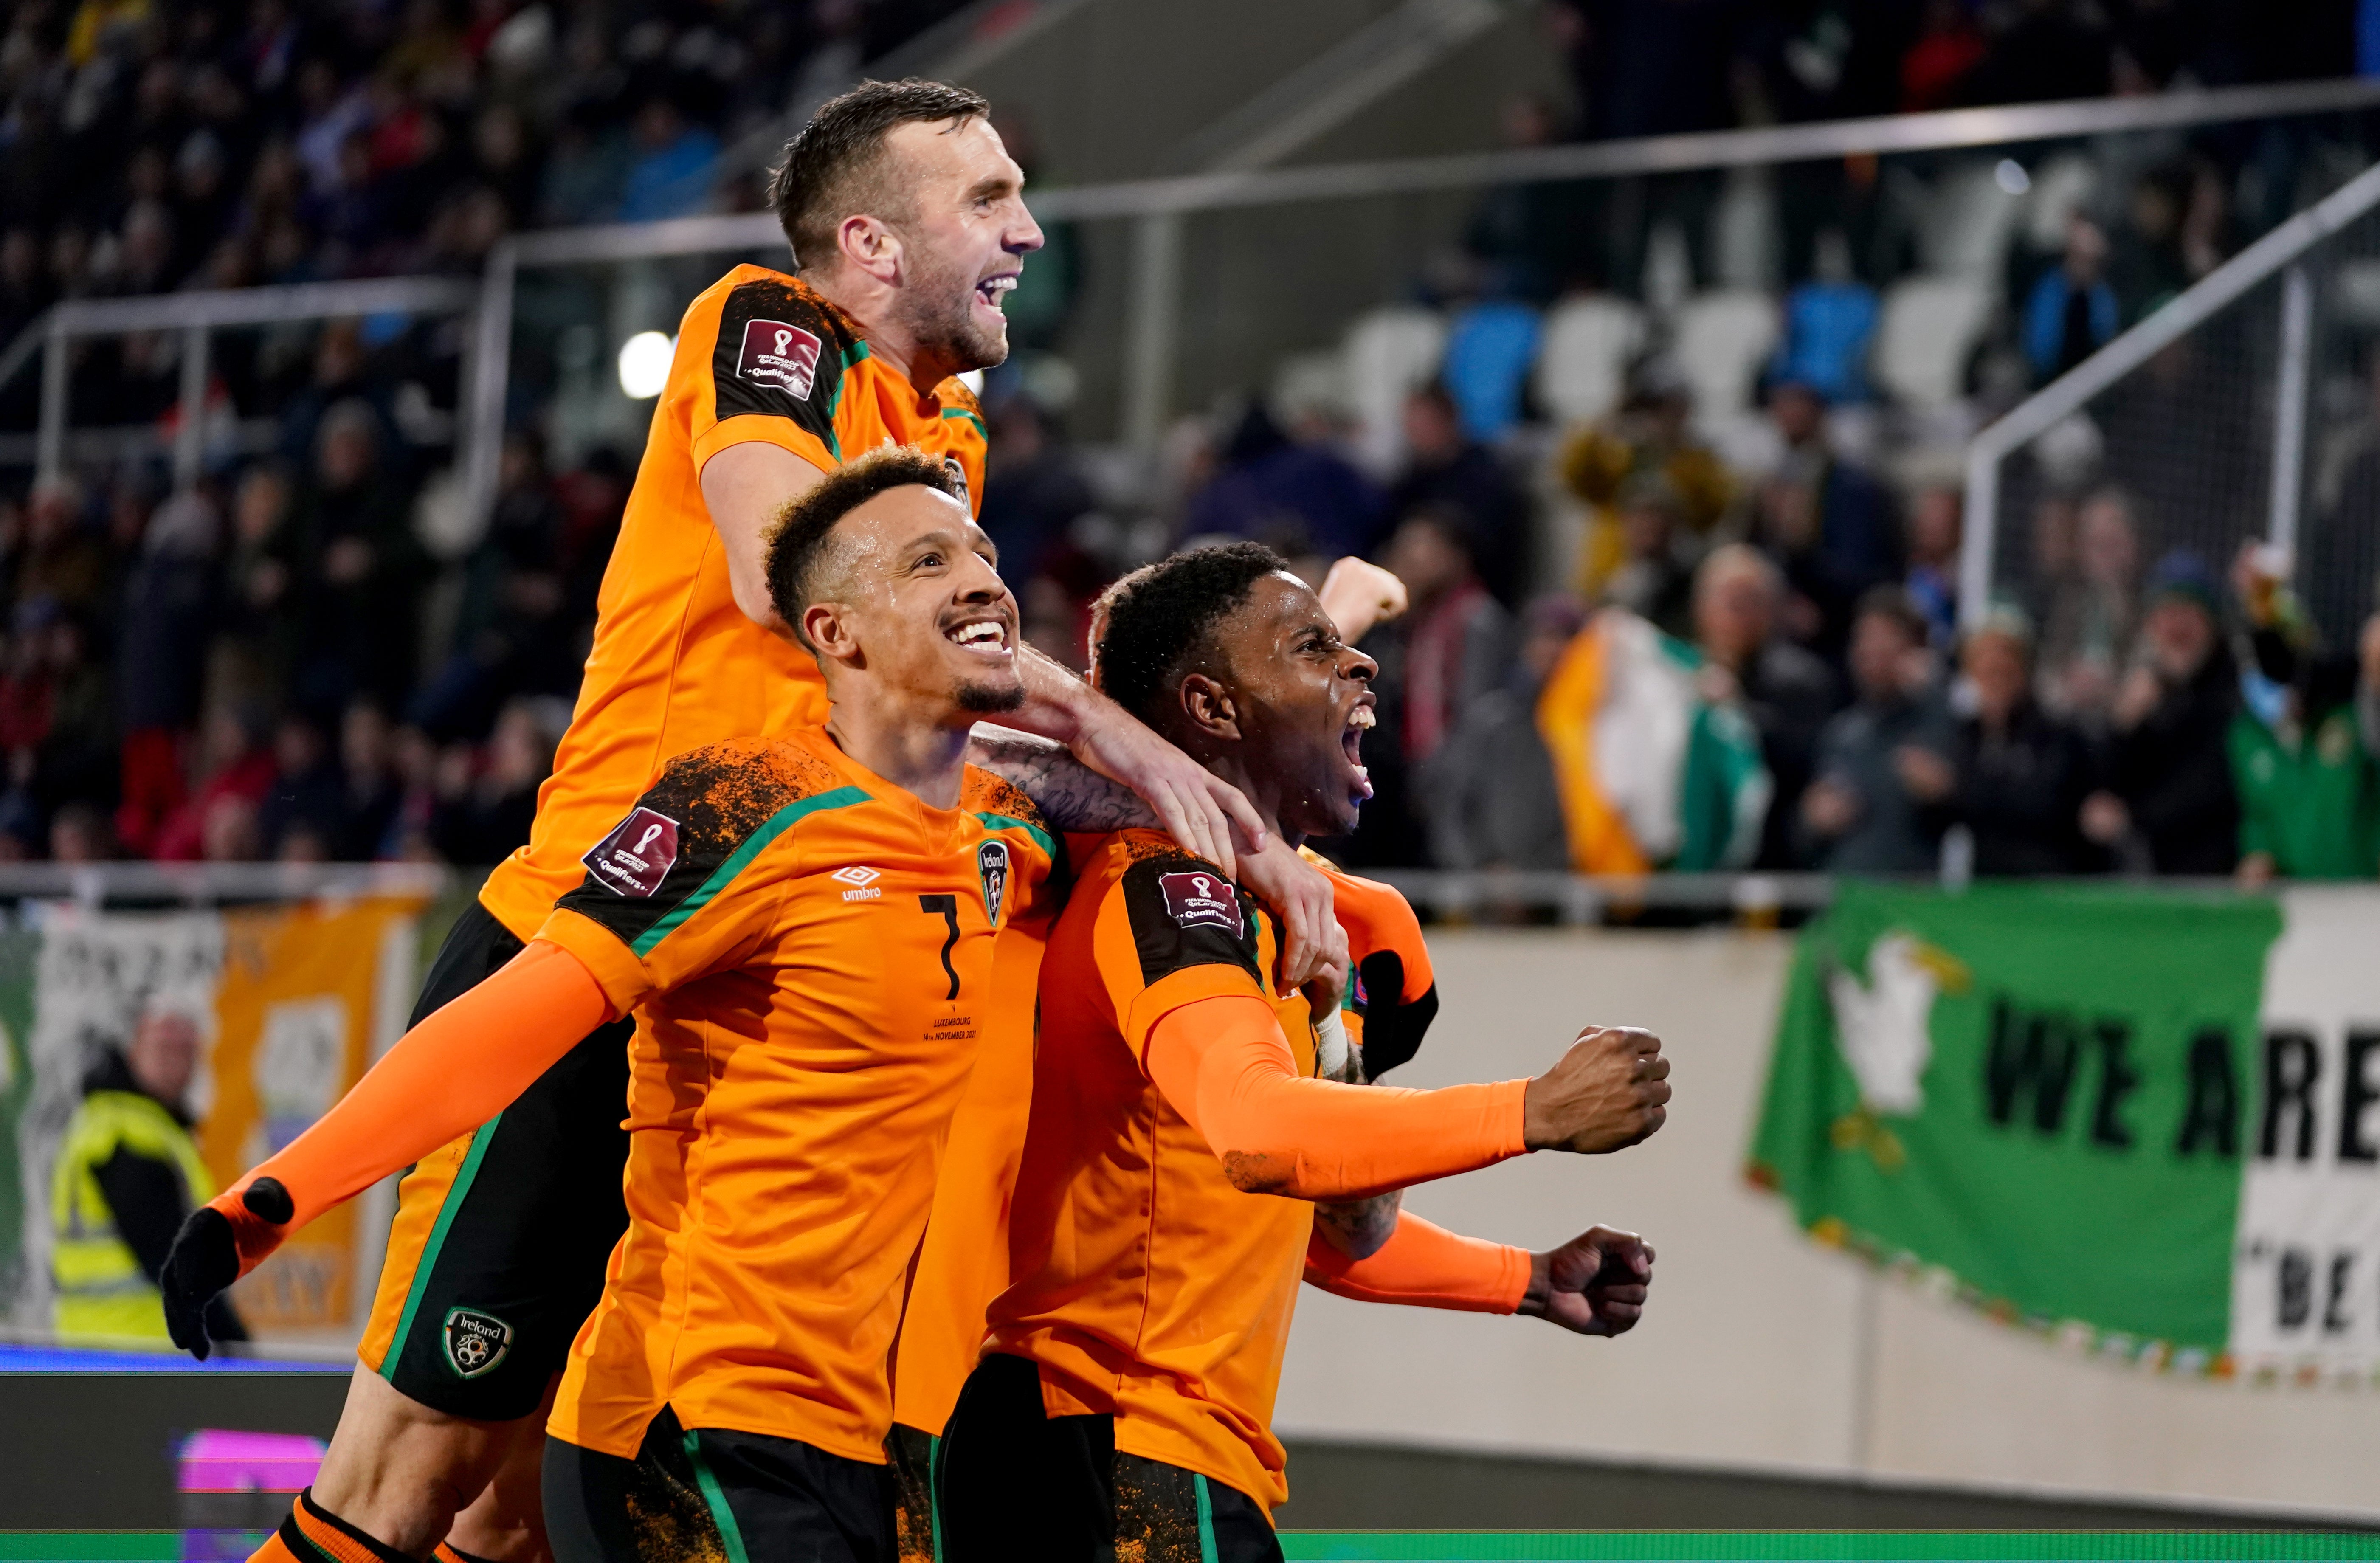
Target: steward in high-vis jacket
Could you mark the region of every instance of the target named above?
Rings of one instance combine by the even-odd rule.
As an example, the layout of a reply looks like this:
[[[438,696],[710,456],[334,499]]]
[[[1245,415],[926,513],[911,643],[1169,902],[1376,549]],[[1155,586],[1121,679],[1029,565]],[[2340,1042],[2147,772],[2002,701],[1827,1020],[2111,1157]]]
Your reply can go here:
[[[54,1168],[52,1186],[54,1327],[63,1344],[170,1350],[157,1281],[176,1233],[189,1212],[216,1193],[191,1135],[182,1103],[197,1067],[198,1028],[187,1015],[155,1009],[141,1016],[129,1048],[111,1050],[86,1080],[83,1099],[70,1120]],[[227,1303],[218,1299],[219,1318],[209,1322],[221,1338],[245,1340],[247,1333]]]

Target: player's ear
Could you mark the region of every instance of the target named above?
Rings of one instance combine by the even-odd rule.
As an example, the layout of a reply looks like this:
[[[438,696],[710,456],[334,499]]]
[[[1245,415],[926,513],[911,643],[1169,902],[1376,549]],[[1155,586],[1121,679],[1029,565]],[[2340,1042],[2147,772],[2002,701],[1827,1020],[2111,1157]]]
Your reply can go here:
[[[801,629],[821,662],[856,663],[860,656],[860,648],[843,605],[830,601],[818,601],[805,609],[801,617]]]
[[[838,247],[844,260],[861,273],[889,285],[895,280],[903,257],[903,244],[889,225],[874,216],[856,212],[843,219],[837,229]]]
[[[1184,714],[1197,732],[1234,742],[1241,738],[1235,704],[1228,688],[1206,674],[1194,673],[1184,676],[1179,693]]]

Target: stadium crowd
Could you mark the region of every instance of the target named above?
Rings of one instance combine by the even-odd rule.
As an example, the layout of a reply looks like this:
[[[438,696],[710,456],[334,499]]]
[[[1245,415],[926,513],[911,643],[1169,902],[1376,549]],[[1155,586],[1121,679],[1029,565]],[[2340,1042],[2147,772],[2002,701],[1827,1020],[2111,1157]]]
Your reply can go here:
[[[1377,635],[1384,721],[1366,745],[1379,795],[1345,854],[1366,866],[1933,871],[2343,875],[2380,873],[2380,796],[2365,583],[2305,606],[2243,561],[2165,551],[2166,515],[2191,501],[2142,472],[2084,473],[2038,496],[2026,591],[1957,634],[1958,491],[1857,437],[1879,286],[1907,269],[1914,238],[1867,159],[1789,166],[1775,205],[1785,335],[1766,369],[1753,454],[1696,435],[1691,389],[1663,352],[1640,357],[1616,411],[1584,427],[1542,428],[1524,391],[1445,377],[1408,399],[1392,470],[1354,457],[1344,418],[1262,403],[1186,425],[1152,514],[1128,518],[1029,361],[993,374],[986,397],[993,453],[984,512],[1036,643],[1078,664],[1090,599],[1156,546],[1211,536],[1258,536],[1310,561],[1368,553],[1407,579],[1414,611]],[[210,414],[273,413],[268,430],[175,494],[153,458],[0,492],[0,856],[492,860],[521,841],[573,695],[636,452],[599,442],[556,470],[532,417],[508,440],[493,523],[458,552],[420,523],[447,455],[461,345],[454,323],[384,318],[216,337]],[[758,205],[759,190],[722,150],[845,80],[856,65],[953,7],[929,0],[814,0],[805,6],[369,4],[27,0],[0,41],[0,340],[59,298],[384,273],[471,270],[506,230]],[[2334,74],[2369,49],[2351,5],[2308,5],[2261,17],[2228,0],[1936,4],[1554,1],[1545,18],[1572,59],[1578,113],[1514,105],[1515,141],[1616,136]],[[1979,406],[2056,375],[2291,210],[2318,139],[2269,127],[2169,139],[2154,163],[2113,168],[2045,254],[2011,246],[2005,315],[1966,374]],[[1459,263],[1421,285],[1531,305],[1585,290],[1633,293],[1664,224],[1684,236],[1691,283],[1708,280],[1713,177],[1500,191],[1481,205]],[[76,428],[171,423],[180,378],[175,340],[156,334],[79,345],[69,418]],[[2380,526],[2380,414],[2362,412],[2329,442],[2321,481],[2333,532]],[[0,424],[30,427],[35,376],[0,388]],[[1658,756],[1631,780],[1597,762],[1597,745]]]

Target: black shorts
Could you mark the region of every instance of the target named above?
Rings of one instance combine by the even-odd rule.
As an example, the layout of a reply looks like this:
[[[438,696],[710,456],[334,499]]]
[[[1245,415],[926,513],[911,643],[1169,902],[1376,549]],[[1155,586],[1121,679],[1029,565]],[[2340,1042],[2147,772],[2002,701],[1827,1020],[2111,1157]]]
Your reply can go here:
[[[601,1295],[608,1258],[627,1223],[621,1185],[629,1139],[624,1128],[632,1021],[625,1019],[596,1029],[493,1120],[422,1160],[405,1175],[375,1300],[359,1351],[361,1361],[408,1398],[446,1414],[476,1420],[509,1421],[534,1413],[577,1331]],[[520,951],[523,944],[476,901],[457,919],[432,964],[410,1023],[415,1024],[497,970]]]
[[[1149,1563],[1279,1563],[1284,1556],[1266,1510],[1256,1499],[1201,1473],[1116,1450],[1111,1415],[1047,1416],[1037,1366],[1025,1359],[996,1353],[986,1356],[965,1384],[941,1441],[935,1497],[943,1563],[990,1563],[1026,1557],[1053,1563],[1100,1563],[1126,1554]]]
[[[895,1563],[893,1478],[890,1467],[861,1462],[794,1440],[727,1430],[685,1431],[666,1407],[647,1429],[638,1456],[633,1460],[586,1449],[548,1436],[540,1476],[546,1528],[556,1563],[685,1563],[690,1559],[725,1559],[727,1563]]]

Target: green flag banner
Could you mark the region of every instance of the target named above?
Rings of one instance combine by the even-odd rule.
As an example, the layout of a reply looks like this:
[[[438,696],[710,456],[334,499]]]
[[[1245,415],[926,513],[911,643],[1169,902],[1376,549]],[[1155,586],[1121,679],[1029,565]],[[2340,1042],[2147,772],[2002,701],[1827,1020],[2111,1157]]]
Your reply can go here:
[[[1854,1249],[2013,1324],[2081,1339],[2101,1351],[2184,1371],[2380,1379],[2380,894],[2364,888],[2292,891],[2275,899],[2117,887],[1979,885],[1961,894],[1854,883],[1803,933],[1783,1000],[1750,1173],[1785,1196],[1815,1237]]]

